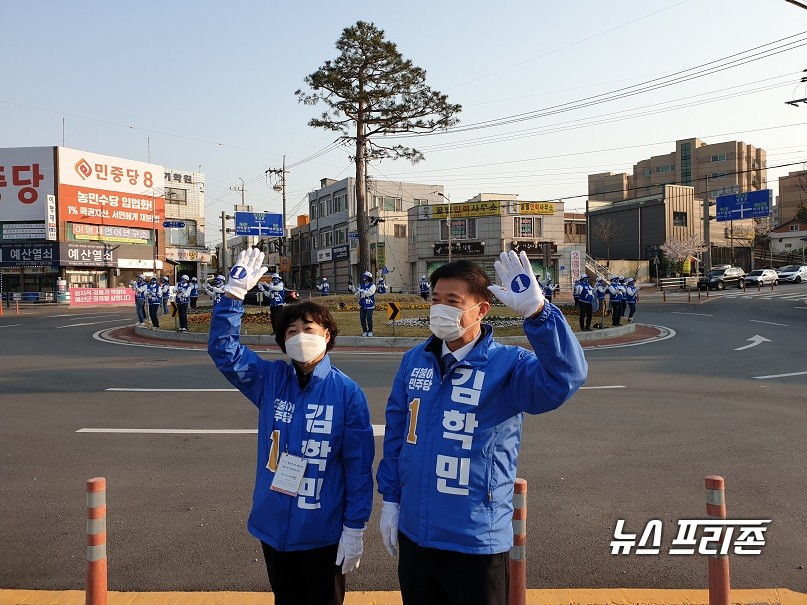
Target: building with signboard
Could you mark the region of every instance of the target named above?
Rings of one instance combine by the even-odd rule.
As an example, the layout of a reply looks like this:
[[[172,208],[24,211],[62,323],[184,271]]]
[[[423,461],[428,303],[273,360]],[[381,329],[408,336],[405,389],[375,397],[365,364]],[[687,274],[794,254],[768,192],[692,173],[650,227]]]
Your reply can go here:
[[[165,200],[166,190],[164,169],[159,165],[61,147],[0,148],[0,289],[6,292],[32,293],[55,293],[58,286],[72,288],[102,288],[126,286],[139,273],[169,273],[162,263],[166,260]]]
[[[205,179],[203,173],[166,168],[164,172],[165,192],[165,222],[170,226],[164,227],[165,239],[165,260],[175,263],[175,275],[185,274],[205,281],[211,260],[211,255],[205,243]]]
[[[573,250],[585,250],[584,243],[565,242],[564,203],[559,201],[519,201],[517,194],[498,194],[482,193],[466,201],[447,203],[445,198],[440,197],[426,205],[420,205],[408,210],[409,250],[409,283],[416,284],[421,275],[430,275],[436,268],[449,261],[449,244],[451,249],[451,260],[465,258],[473,260],[483,267],[493,282],[497,281],[494,264],[502,251],[525,251],[530,259],[536,274],[544,277],[548,274],[558,283],[566,266],[571,266],[571,254]]]
[[[356,217],[355,179],[351,177],[341,180],[323,179],[319,189],[308,194],[308,218],[298,221],[298,227],[291,229],[289,281],[301,288],[313,288],[324,276],[331,283],[331,292],[347,292],[348,279],[358,284],[358,233]],[[408,210],[415,206],[427,204],[438,199],[437,192],[443,193],[443,187],[439,185],[383,181],[372,179],[367,183],[367,201],[370,226],[368,231],[371,271],[376,279],[383,274],[390,287],[396,291],[411,288],[408,261]]]

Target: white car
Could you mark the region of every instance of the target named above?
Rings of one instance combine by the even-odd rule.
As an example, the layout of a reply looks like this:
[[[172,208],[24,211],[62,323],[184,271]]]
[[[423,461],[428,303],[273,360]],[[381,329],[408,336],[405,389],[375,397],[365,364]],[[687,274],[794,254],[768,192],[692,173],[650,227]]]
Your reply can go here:
[[[803,281],[807,281],[807,265],[787,265],[789,266],[782,267],[777,270],[779,282],[801,283]]]
[[[744,279],[746,287],[755,285],[764,286],[773,284],[774,285],[778,285],[778,276],[775,270],[771,269],[757,269],[747,274]]]

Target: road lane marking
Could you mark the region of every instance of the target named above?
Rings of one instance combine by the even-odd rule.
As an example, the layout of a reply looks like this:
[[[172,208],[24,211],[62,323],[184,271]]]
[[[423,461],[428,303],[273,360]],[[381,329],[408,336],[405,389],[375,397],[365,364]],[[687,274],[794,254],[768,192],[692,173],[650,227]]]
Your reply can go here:
[[[77,433],[107,433],[130,434],[258,434],[258,429],[170,429],[148,428],[82,428],[75,431]],[[384,435],[385,431],[385,425],[377,425],[372,425],[374,436],[379,437]]]
[[[712,317],[715,315],[709,314],[696,313],[688,312],[677,312],[673,311],[672,314],[673,314],[693,315],[698,316]]]
[[[739,351],[751,348],[756,346],[764,342],[771,342],[771,340],[764,337],[760,335],[755,335],[750,338],[746,340],[751,343],[747,345],[734,349],[735,351]]]
[[[756,376],[752,377],[755,379],[766,379],[786,377],[794,376],[807,375],[807,371],[802,372],[798,372],[781,374],[774,375]]]
[[[115,319],[107,320],[92,322],[85,322],[65,325],[61,326],[57,326],[56,329],[60,329],[64,328],[86,326],[93,325],[102,323],[119,322],[121,321],[121,318],[117,318]]]
[[[765,324],[770,325],[786,327],[789,327],[789,324],[785,324],[770,322],[758,320],[748,320],[752,322]]]
[[[105,391],[127,392],[238,392],[238,389],[232,388],[140,388],[113,387],[109,388],[106,388]]]
[[[18,326],[23,325],[21,324],[9,324],[11,325],[6,325],[0,326],[0,328],[6,328]]]
[[[626,385],[611,385],[607,386],[583,386],[578,390],[585,390],[606,389],[615,389],[626,388]]]

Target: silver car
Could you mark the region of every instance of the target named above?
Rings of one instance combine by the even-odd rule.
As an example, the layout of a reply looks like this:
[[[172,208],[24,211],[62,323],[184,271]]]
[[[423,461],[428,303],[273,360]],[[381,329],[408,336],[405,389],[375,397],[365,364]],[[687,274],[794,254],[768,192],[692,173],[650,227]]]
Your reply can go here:
[[[777,270],[778,278],[780,282],[800,283],[803,281],[807,281],[807,265],[787,265],[789,266],[782,267]]]
[[[746,287],[756,285],[761,286],[772,285],[778,285],[778,274],[772,269],[758,269],[753,271],[752,271],[745,276],[744,280]]]

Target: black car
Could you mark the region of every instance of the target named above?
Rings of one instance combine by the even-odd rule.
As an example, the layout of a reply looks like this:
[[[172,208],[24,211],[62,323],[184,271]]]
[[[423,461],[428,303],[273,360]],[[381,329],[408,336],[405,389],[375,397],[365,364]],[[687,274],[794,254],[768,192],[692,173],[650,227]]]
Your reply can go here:
[[[699,278],[698,283],[698,290],[704,290],[711,289],[722,290],[729,286],[734,286],[742,289],[745,273],[740,267],[726,266],[720,266],[714,268],[707,274]]]

